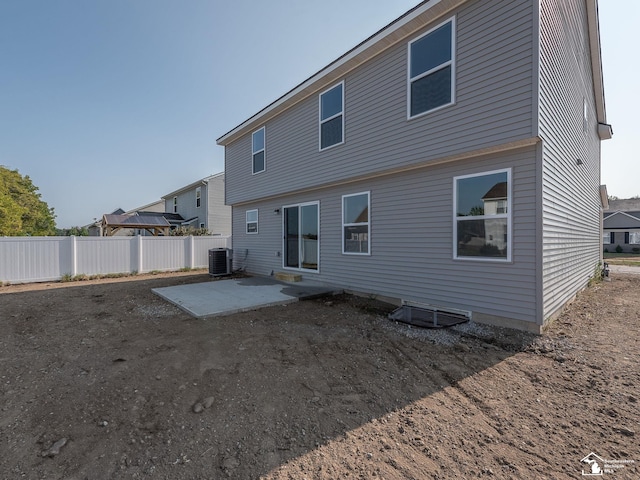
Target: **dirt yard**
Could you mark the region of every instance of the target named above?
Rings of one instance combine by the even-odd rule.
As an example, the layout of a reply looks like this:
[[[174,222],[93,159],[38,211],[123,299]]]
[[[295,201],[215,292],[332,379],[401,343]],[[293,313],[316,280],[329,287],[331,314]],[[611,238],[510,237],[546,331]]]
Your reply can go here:
[[[195,320],[151,293],[153,287],[208,281],[207,274],[183,274],[75,283],[0,287],[0,479],[57,479],[469,479],[473,478],[578,479],[597,462],[605,478],[625,479],[640,478],[640,354],[638,334],[640,323],[640,275],[618,275],[583,292],[544,336],[536,337],[472,324],[440,331],[418,329],[386,320],[388,306],[368,299],[339,296],[207,320]]]

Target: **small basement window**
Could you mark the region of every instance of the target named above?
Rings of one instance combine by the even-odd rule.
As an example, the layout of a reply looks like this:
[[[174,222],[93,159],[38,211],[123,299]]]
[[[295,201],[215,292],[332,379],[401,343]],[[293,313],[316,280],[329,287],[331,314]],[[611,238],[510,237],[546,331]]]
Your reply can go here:
[[[389,314],[388,319],[416,326],[427,328],[444,328],[468,322],[470,319],[470,313],[443,309],[432,306],[428,306],[404,304]]]

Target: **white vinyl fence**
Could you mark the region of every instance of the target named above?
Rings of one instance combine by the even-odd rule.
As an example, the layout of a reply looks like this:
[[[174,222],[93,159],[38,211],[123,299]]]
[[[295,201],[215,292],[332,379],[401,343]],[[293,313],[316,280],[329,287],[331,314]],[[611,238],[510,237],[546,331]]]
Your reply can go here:
[[[184,268],[204,268],[208,266],[208,250],[216,248],[231,248],[231,236],[210,236],[158,237],[142,236],[120,237],[72,237],[0,237],[0,283],[24,283],[60,280],[64,275],[98,275],[158,271],[172,271]]]

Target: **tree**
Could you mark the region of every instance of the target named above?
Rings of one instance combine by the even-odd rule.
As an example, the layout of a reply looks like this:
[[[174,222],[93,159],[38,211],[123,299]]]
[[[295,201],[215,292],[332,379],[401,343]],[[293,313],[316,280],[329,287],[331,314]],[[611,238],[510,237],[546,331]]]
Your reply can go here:
[[[89,236],[89,232],[87,227],[76,226],[66,229],[56,229],[56,235],[61,236]]]
[[[23,176],[16,170],[12,170],[0,165],[0,236],[37,236],[56,235],[54,209],[49,207],[46,202],[42,201],[37,187],[33,184],[29,176]]]

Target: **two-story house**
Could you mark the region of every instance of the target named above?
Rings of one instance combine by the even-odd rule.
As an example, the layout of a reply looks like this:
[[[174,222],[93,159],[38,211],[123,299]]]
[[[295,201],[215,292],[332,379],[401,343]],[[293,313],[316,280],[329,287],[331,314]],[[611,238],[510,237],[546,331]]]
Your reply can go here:
[[[355,291],[469,313],[472,320],[538,332],[592,277],[601,260],[600,141],[611,136],[611,128],[606,122],[596,0],[432,0],[423,2],[218,139],[225,148],[226,203],[232,206],[234,250],[248,272],[264,275],[282,271],[301,273],[304,277]]]
[[[221,172],[204,178],[181,188],[162,197],[165,212],[172,214],[179,214],[183,219],[178,226],[201,228],[208,230],[211,235],[231,235],[231,207],[225,205],[225,173]]]

